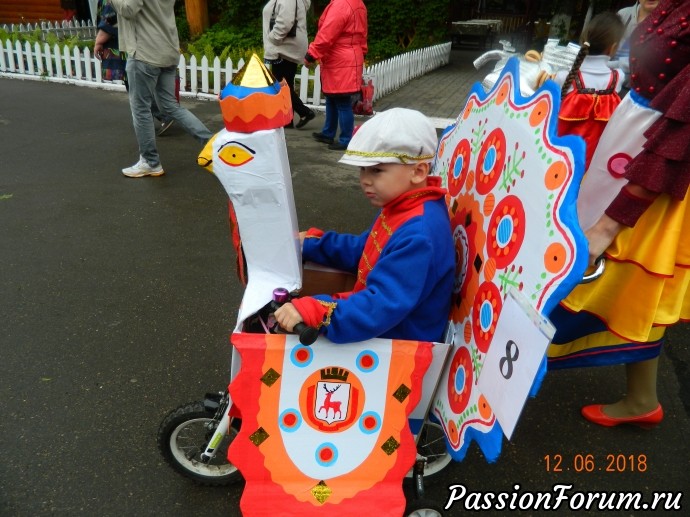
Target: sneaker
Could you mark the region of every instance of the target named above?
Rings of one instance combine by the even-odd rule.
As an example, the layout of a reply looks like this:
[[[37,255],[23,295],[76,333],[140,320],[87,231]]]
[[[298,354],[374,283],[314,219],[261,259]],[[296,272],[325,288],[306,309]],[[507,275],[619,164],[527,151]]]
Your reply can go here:
[[[157,134],[159,136],[163,135],[173,124],[174,123],[174,119],[170,119],[170,120],[162,122],[158,131]]]
[[[133,166],[122,169],[122,174],[128,177],[135,178],[146,176],[159,176],[164,174],[164,171],[161,165],[151,166],[141,155],[139,161],[135,164]]]
[[[312,132],[312,137],[317,141],[323,143],[329,144],[333,144],[334,141],[333,138],[328,137],[322,133],[318,132],[314,132],[313,134]]]
[[[305,116],[301,116],[297,123],[295,124],[295,128],[299,129],[303,127],[311,120],[315,118],[315,112],[311,109]]]

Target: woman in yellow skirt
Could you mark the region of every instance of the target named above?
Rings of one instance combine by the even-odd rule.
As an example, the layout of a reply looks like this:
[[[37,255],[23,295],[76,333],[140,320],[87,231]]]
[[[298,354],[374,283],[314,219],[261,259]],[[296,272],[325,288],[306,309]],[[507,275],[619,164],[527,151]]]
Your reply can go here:
[[[626,363],[627,394],[615,404],[585,406],[581,412],[588,421],[607,426],[631,424],[647,427],[661,423],[663,413],[656,391],[657,366],[665,328],[680,321],[690,321],[690,144],[690,2],[682,0],[661,0],[656,10],[639,25],[631,37],[631,91],[616,110],[604,132],[583,181],[578,202],[578,214],[589,243],[590,265],[603,255],[607,258],[603,276],[591,283],[578,286],[550,315],[558,330],[548,353],[549,369]]]

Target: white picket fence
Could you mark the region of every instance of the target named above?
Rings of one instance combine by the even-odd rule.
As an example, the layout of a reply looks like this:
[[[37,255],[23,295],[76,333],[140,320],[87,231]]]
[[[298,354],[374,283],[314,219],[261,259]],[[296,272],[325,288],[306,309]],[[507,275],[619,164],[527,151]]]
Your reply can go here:
[[[124,91],[124,85],[119,81],[103,81],[101,71],[101,62],[92,55],[89,47],[69,49],[66,45],[62,48],[58,45],[51,46],[46,43],[12,42],[8,39],[4,44],[0,41],[0,77],[10,77],[68,83]],[[408,52],[366,68],[364,74],[373,79],[376,100],[398,89],[413,79],[449,63],[451,46],[449,42]],[[179,68],[181,95],[200,98],[215,99],[223,88],[244,65],[244,59],[234,63],[230,58],[223,63],[216,57],[210,61],[205,55],[200,61],[194,56],[188,58],[181,54]],[[304,103],[315,106],[326,103],[321,88],[319,66],[312,70],[303,66],[296,77],[295,88]]]
[[[60,38],[65,38],[77,36],[81,39],[87,39],[91,40],[95,39],[97,28],[91,21],[82,20],[82,21],[71,20],[69,21],[44,21],[36,23],[1,25],[0,28],[9,33],[15,32],[24,33],[30,33],[40,29],[44,36],[49,33],[54,34]]]

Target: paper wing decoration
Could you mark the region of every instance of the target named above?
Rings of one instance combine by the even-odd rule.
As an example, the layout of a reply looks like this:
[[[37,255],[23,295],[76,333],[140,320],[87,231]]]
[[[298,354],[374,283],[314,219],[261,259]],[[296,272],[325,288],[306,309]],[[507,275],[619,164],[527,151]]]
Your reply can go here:
[[[405,505],[402,480],[415,461],[416,449],[407,418],[420,399],[422,380],[431,362],[434,347],[431,343],[377,339],[344,345],[335,345],[323,337],[309,347],[300,344],[297,336],[250,334],[233,334],[233,342],[242,356],[242,369],[230,386],[230,395],[242,414],[241,430],[230,446],[229,460],[241,470],[246,482],[240,504],[243,515],[281,515],[288,516],[337,515],[402,515]]]
[[[518,60],[514,58],[509,61],[492,89],[487,93],[476,83],[456,124],[446,129],[440,141],[433,173],[442,176],[449,193],[449,208],[458,259],[457,275],[450,318],[450,332],[453,346],[432,407],[432,415],[443,425],[451,454],[457,460],[462,460],[471,441],[476,440],[488,461],[496,461],[501,449],[502,432],[492,409],[477,386],[477,380],[492,339],[505,297],[510,288],[519,289],[540,314],[546,315],[581,279],[586,266],[586,242],[577,222],[575,200],[582,173],[583,142],[576,137],[557,138],[556,131],[560,91],[550,80],[530,98],[523,98],[519,91]],[[545,372],[544,361],[533,387],[534,392]]]

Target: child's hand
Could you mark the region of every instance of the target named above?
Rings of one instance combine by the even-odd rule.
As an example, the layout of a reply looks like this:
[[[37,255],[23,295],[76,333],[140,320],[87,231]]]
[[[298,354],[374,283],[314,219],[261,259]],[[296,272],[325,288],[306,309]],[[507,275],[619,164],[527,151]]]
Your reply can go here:
[[[274,316],[279,325],[288,332],[292,332],[296,324],[305,321],[292,303],[286,303],[274,312]]]
[[[300,246],[301,249],[303,249],[304,240],[305,240],[307,233],[306,231],[301,231],[303,232],[299,232]]]

